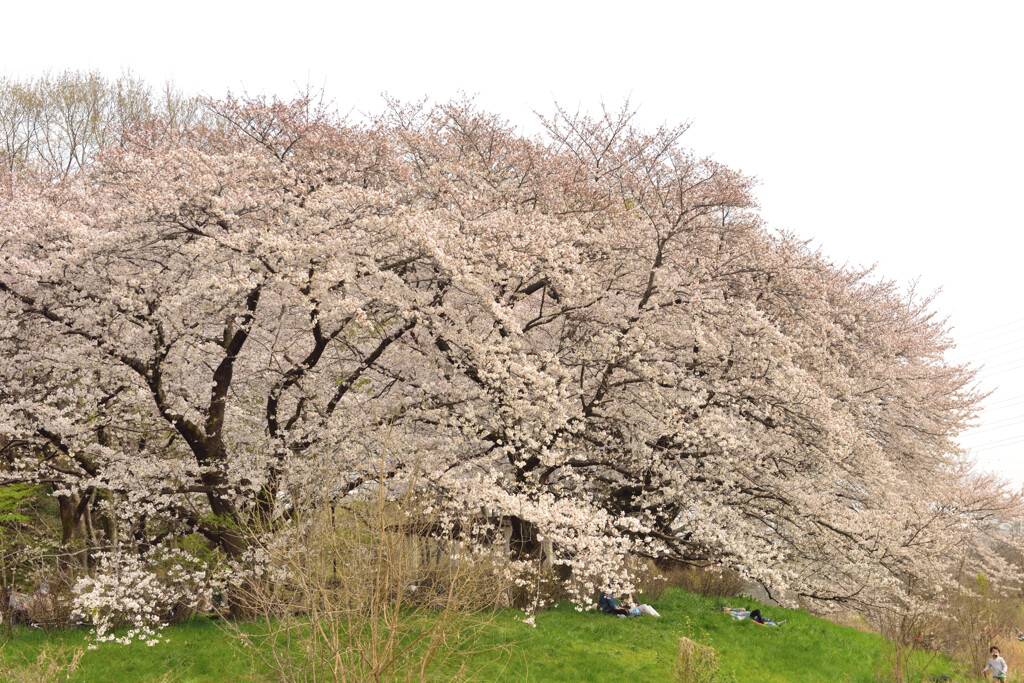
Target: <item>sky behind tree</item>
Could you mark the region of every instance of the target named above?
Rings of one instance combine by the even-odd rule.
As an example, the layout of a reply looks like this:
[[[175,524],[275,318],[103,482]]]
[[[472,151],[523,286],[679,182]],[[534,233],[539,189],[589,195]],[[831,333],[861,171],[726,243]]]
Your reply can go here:
[[[942,3],[638,2],[399,3],[218,3],[187,0],[167,5],[118,2],[19,4],[5,7],[0,72],[9,77],[33,77],[47,70],[96,69],[113,76],[127,69],[155,85],[169,79],[184,91],[219,96],[230,90],[291,96],[308,86],[323,91],[342,111],[373,112],[382,108],[381,92],[403,99],[446,99],[464,91],[528,131],[540,130],[534,112],[549,113],[555,101],[569,108],[619,107],[628,97],[643,124],[692,122],[685,139],[695,150],[761,179],[757,192],[767,226],[809,239],[836,262],[877,266],[878,275],[916,286],[923,295],[941,288],[934,309],[949,317],[961,346],[956,357],[985,365],[981,385],[994,392],[977,428],[963,437],[983,468],[999,470],[1018,484],[1024,483],[1024,311],[1021,301],[1024,220],[1017,208],[1024,183],[1024,41],[1024,4],[1017,2]]]

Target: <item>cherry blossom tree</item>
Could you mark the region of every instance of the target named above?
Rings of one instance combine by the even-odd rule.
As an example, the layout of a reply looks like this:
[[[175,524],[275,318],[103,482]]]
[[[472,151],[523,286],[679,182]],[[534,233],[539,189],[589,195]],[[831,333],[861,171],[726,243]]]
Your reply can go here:
[[[1016,500],[1002,489],[968,496],[970,475],[954,438],[974,416],[979,398],[971,369],[944,360],[954,341],[929,301],[865,271],[837,266],[792,236],[769,231],[758,217],[751,179],[682,147],[683,128],[638,129],[628,108],[591,118],[557,109],[543,137],[529,138],[465,100],[431,107],[391,103],[386,114],[364,123],[345,122],[309,99],[287,102],[232,98],[205,103],[210,116],[184,126],[146,121],[58,181],[9,174],[0,209],[0,432],[9,444],[4,480],[50,484],[71,529],[94,549],[140,557],[199,538],[231,563],[246,558],[247,528],[286,525],[296,491],[317,487],[327,504],[340,504],[381,482],[413,482],[456,523],[499,520],[510,529],[512,559],[529,564],[548,554],[583,602],[594,587],[629,584],[628,557],[730,567],[782,594],[824,601],[889,601],[916,581],[938,585],[949,550],[969,542],[987,522],[1014,513]]]

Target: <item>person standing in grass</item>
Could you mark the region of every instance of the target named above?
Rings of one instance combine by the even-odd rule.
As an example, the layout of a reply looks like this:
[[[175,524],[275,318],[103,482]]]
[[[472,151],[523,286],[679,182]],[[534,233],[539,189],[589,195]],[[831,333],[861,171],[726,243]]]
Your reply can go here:
[[[1006,675],[1008,668],[1004,659],[1000,655],[999,647],[993,646],[990,649],[991,657],[987,665],[983,671],[983,675],[991,670],[993,679],[1002,680],[1006,679]]]

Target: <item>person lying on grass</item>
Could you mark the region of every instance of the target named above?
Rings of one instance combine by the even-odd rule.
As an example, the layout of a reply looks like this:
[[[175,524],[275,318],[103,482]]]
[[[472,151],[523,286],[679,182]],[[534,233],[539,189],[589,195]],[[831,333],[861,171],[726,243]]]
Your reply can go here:
[[[643,604],[639,605],[635,604],[631,594],[626,597],[631,607],[619,606],[611,592],[602,592],[598,605],[601,610],[607,613],[622,617],[648,615],[656,617],[660,617],[660,615],[654,608],[647,604]]]
[[[766,626],[780,626],[785,623],[785,620],[777,622],[763,616],[759,609],[748,611],[742,608],[731,608],[723,606],[717,609],[728,614],[737,620],[750,619],[756,623]]]

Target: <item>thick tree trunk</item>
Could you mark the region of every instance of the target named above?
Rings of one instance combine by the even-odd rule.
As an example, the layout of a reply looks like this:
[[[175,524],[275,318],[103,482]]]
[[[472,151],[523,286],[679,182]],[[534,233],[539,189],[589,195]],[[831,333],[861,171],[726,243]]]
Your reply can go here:
[[[59,517],[60,517],[62,531],[61,540],[62,545],[66,545],[72,541],[77,534],[81,518],[77,513],[80,501],[78,494],[73,494],[69,496],[57,496]]]

